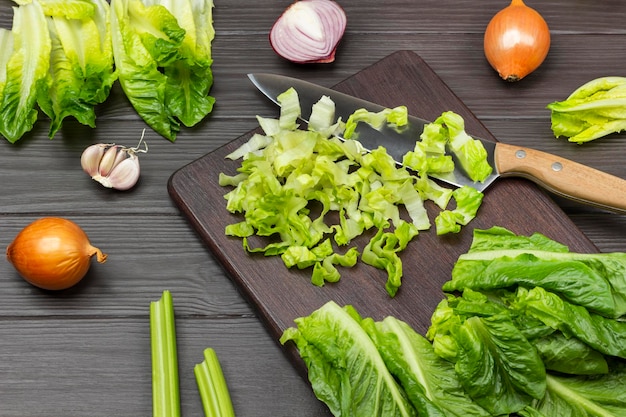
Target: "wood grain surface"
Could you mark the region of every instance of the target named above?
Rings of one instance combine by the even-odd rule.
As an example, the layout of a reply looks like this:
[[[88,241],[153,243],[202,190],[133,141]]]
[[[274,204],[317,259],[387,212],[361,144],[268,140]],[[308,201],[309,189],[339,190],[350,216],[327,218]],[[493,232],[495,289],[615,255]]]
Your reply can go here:
[[[182,130],[174,144],[146,129],[149,152],[140,156],[142,173],[139,185],[129,192],[105,190],[81,171],[79,159],[83,149],[95,142],[113,142],[133,147],[146,127],[116,83],[107,101],[97,109],[96,129],[87,128],[68,118],[54,140],[47,139],[49,122],[43,115],[33,130],[13,145],[0,138],[0,245],[6,247],[26,224],[39,217],[53,215],[71,218],[84,228],[93,243],[110,255],[106,264],[94,264],[85,279],[72,289],[58,293],[43,292],[22,281],[8,262],[0,260],[0,417],[74,417],[151,416],[148,304],[166,289],[172,291],[176,310],[183,416],[202,416],[202,408],[191,369],[206,347],[213,346],[220,357],[231,392],[237,416],[322,416],[330,414],[276,341],[276,336],[238,284],[168,193],[167,184],[173,173],[258,127],[255,115],[276,116],[276,107],[260,96],[245,76],[250,72],[276,72],[332,87],[349,78],[344,87],[378,101],[404,99],[388,92],[381,96],[375,87],[360,88],[354,76],[398,51],[410,51],[418,55],[482,123],[475,130],[487,129],[500,141],[548,151],[626,179],[626,134],[617,134],[580,147],[552,137],[546,104],[567,97],[574,89],[595,77],[626,74],[626,3],[622,0],[526,0],[527,4],[540,12],[551,27],[552,45],[544,65],[519,83],[504,83],[487,64],[482,51],[483,33],[488,22],[509,0],[338,0],[348,15],[348,26],[333,64],[301,66],[284,61],[272,51],[267,40],[270,27],[292,0],[260,2],[249,0],[214,1],[215,40],[213,44],[215,110],[196,127]],[[592,244],[601,251],[626,251],[626,217],[538,193],[537,188],[521,180],[493,192],[506,194],[509,187],[522,189],[517,199],[536,198],[541,204],[524,211],[517,207],[500,207],[493,197],[487,200],[485,211],[517,219],[528,217],[543,225],[555,220],[559,239],[579,248]],[[14,1],[0,0],[0,28],[11,28]],[[378,272],[367,270],[373,281],[370,289],[384,300]],[[446,243],[451,253],[467,246],[465,234]],[[338,288],[330,286],[317,290],[302,282],[305,290],[325,294]],[[452,267],[446,263],[430,274],[442,276]],[[418,244],[437,240],[425,232]],[[284,291],[285,302],[290,302],[291,293]]]

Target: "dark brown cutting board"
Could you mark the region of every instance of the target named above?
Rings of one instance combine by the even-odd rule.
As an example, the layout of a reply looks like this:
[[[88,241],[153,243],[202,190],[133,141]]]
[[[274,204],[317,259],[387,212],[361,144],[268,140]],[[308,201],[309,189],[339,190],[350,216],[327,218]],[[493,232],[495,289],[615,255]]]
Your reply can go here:
[[[422,232],[401,255],[404,273],[402,287],[393,299],[385,292],[386,273],[364,264],[349,269],[341,268],[342,278],[338,283],[317,287],[310,283],[310,270],[287,270],[279,257],[270,258],[244,252],[241,241],[224,235],[224,226],[242,219],[227,212],[223,195],[229,190],[217,184],[219,172],[234,174],[240,162],[228,160],[224,157],[251,137],[251,132],[183,167],[171,176],[168,187],[171,197],[267,325],[277,341],[284,329],[293,325],[294,318],[309,314],[331,299],[341,305],[353,304],[361,314],[379,320],[390,314],[405,321],[422,334],[428,329],[432,312],[443,297],[440,286],[450,278],[451,269],[458,256],[469,249],[474,228],[484,229],[497,225],[524,235],[540,232],[569,246],[572,251],[597,252],[596,248],[545,193],[529,181],[518,179],[499,179],[486,193],[478,217],[457,235],[436,236],[434,230]],[[487,139],[495,139],[482,124],[419,56],[410,51],[398,51],[337,85],[336,89],[388,107],[406,105],[412,115],[432,121],[444,111],[452,110],[464,116],[468,133]],[[284,350],[301,369],[302,364],[293,347],[289,346]],[[363,248],[363,241],[356,240],[359,247]],[[437,211],[431,210],[432,219]]]

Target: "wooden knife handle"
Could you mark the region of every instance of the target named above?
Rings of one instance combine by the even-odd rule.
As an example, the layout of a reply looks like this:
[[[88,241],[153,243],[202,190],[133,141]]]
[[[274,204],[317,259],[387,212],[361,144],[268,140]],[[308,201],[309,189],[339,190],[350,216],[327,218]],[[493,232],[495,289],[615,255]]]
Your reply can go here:
[[[626,180],[552,154],[523,147],[500,143],[496,144],[495,151],[495,164],[501,176],[520,176],[532,180],[553,193],[584,203],[619,212],[626,213]]]

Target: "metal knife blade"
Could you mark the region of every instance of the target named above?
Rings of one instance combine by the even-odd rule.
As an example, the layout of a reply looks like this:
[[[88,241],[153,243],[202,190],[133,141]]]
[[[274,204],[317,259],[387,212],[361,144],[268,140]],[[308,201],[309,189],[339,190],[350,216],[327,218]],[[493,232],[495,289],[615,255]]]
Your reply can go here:
[[[492,174],[483,182],[474,182],[460,169],[459,164],[453,173],[435,176],[436,178],[457,187],[467,185],[484,192],[498,177],[509,176],[526,177],[553,193],[579,202],[626,214],[626,180],[552,154],[523,147],[490,141],[472,136],[482,142],[488,154],[488,161],[494,169]],[[253,84],[266,96],[278,105],[277,96],[292,87],[297,91],[301,105],[301,119],[306,122],[310,115],[312,107],[322,96],[327,96],[335,102],[336,116],[345,121],[356,110],[362,108],[374,112],[384,110],[383,106],[299,79],[276,74],[257,73],[247,75]],[[369,151],[383,145],[396,162],[400,164],[405,153],[414,149],[415,144],[428,121],[410,115],[408,126],[400,130],[385,126],[379,129],[375,129],[365,123],[359,123],[356,132],[358,141]]]

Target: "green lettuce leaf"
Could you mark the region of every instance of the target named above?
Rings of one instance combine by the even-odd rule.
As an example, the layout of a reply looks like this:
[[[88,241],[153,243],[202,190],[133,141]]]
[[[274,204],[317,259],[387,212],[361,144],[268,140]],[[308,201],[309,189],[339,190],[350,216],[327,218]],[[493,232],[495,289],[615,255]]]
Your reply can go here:
[[[69,19],[81,19],[93,17],[96,12],[97,14],[95,3],[91,0],[36,0],[41,6],[46,16],[62,17]],[[16,4],[23,5],[28,4],[33,2],[33,0],[13,0]]]
[[[546,396],[533,404],[533,408],[538,414],[523,414],[531,416],[557,416],[580,417],[626,417],[626,391],[624,387],[626,383],[626,367],[624,363],[618,363],[613,366],[610,374],[590,377],[580,376],[573,377],[556,374],[548,374]]]
[[[581,144],[618,132],[626,130],[626,77],[602,77],[587,82],[574,91],[566,100],[550,103],[547,107],[551,112],[551,126],[555,137],[568,137],[569,141]]]
[[[537,350],[547,370],[560,372],[565,374],[584,375],[606,374],[610,370],[605,356],[593,349],[577,338],[571,337],[566,337],[562,332],[555,332],[547,336],[536,339],[531,341]]]
[[[528,238],[516,235],[505,229],[496,227],[485,231],[475,230],[473,243],[469,251],[459,257],[452,270],[452,279],[444,284],[443,289],[449,292],[470,288],[476,290],[489,290],[512,287],[520,285],[529,287],[540,286],[550,291],[557,293],[572,302],[609,317],[619,317],[626,313],[626,282],[623,278],[626,273],[626,254],[618,253],[578,254],[569,252],[566,247],[539,234],[535,234]]]
[[[374,343],[360,324],[362,319],[351,306],[341,307],[330,301],[308,316],[297,318],[295,322],[297,326],[286,329],[280,339],[280,343],[294,342],[308,369],[308,377],[317,398],[324,402],[335,416],[417,416],[416,412],[409,402],[404,391],[389,372]]]
[[[52,138],[61,127],[64,118],[71,116],[84,125],[95,127],[95,106],[105,101],[117,76],[114,70],[111,40],[109,4],[103,0],[91,0],[87,2],[96,10],[79,18],[49,17],[48,22],[52,46],[48,87],[40,92],[38,99],[39,106],[51,119],[49,137]]]
[[[454,365],[435,354],[432,344],[425,338],[417,333],[406,323],[389,315],[381,321],[375,322],[371,319],[364,319],[362,325],[375,343],[387,367],[405,390],[410,401],[417,411],[419,416],[456,416],[460,417],[483,416],[491,416],[488,412],[472,401],[462,387],[454,370]]]
[[[186,126],[194,126],[212,110],[214,98],[208,95],[212,82],[210,45],[214,35],[212,27],[212,11],[213,3],[209,0],[187,0],[179,2],[158,2],[147,5],[140,0],[113,0],[111,18],[112,40],[115,62],[121,86],[138,114],[156,131],[173,142],[182,123]]]
[[[516,413],[532,403],[533,399],[542,399],[546,388],[546,373],[544,365],[537,352],[517,326],[506,308],[488,300],[486,295],[468,290],[460,297],[449,295],[447,300],[442,301],[433,315],[432,324],[427,333],[428,338],[432,340],[435,351],[440,356],[453,362],[458,378],[468,395],[479,405],[494,415]],[[463,301],[480,305],[485,308],[480,315],[467,311]]]
[[[6,67],[0,74],[0,134],[6,138],[9,142],[14,143],[33,128],[38,116],[38,111],[36,103],[39,92],[46,87],[47,76],[50,63],[51,42],[45,16],[39,2],[35,2],[12,8],[14,12],[11,41],[5,34],[4,41],[6,45],[12,44],[11,55],[7,58],[7,52],[2,51],[2,60],[6,62]]]
[[[512,308],[536,318],[554,329],[558,329],[568,337],[576,337],[594,349],[606,355],[615,356],[626,359],[626,322],[607,318],[597,314],[590,313],[585,307],[567,302],[559,296],[540,287],[529,289],[519,287],[516,293],[516,297],[512,304]]]

